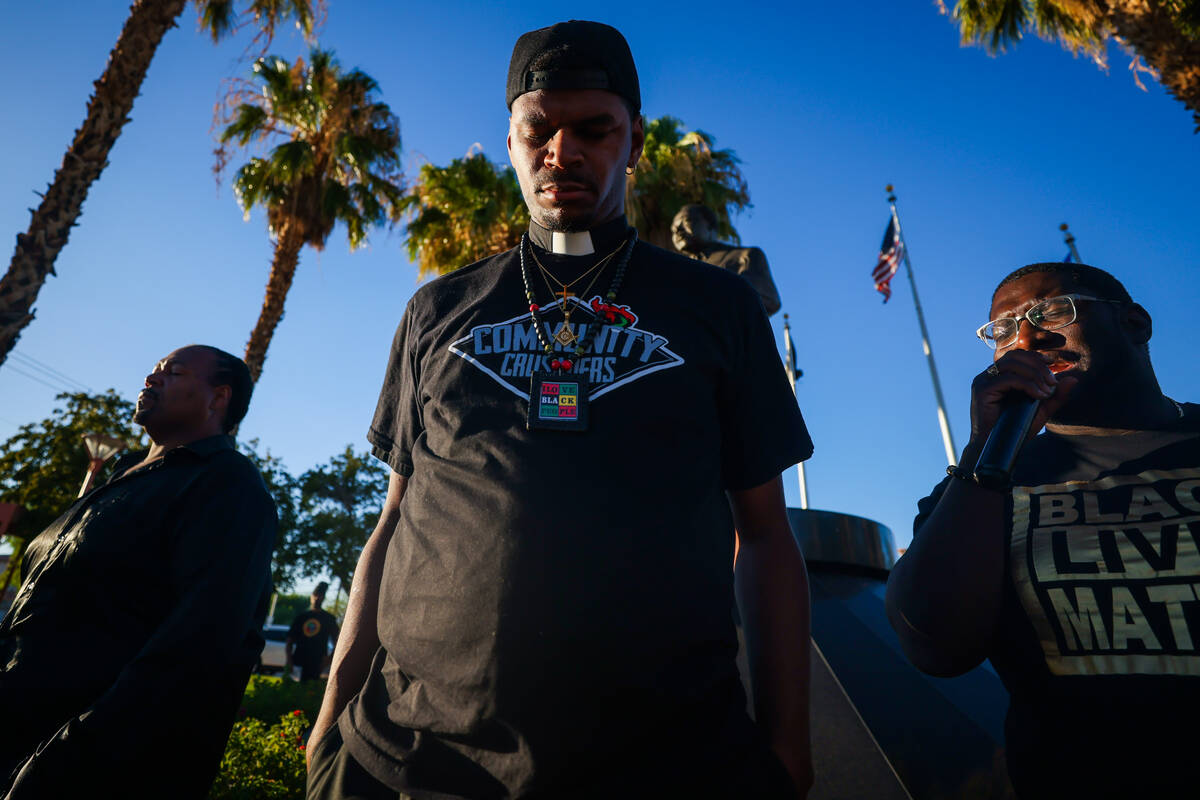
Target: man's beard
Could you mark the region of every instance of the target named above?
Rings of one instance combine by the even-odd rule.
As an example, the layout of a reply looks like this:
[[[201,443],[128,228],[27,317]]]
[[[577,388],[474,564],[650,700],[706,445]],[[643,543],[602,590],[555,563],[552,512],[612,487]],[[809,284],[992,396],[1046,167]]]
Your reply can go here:
[[[596,225],[598,209],[604,199],[598,185],[590,177],[571,171],[564,172],[547,170],[540,170],[531,177],[532,192],[527,194],[522,186],[525,201],[535,222],[550,231],[567,233],[586,232]],[[578,183],[593,191],[597,198],[596,203],[589,209],[572,214],[568,209],[560,207],[546,208],[538,203],[537,191],[543,186],[560,181],[568,183]]]
[[[566,217],[564,209],[552,209],[548,210],[542,209],[541,218],[535,218],[538,224],[550,231],[566,233],[586,232],[592,228],[595,217],[594,210],[585,217]]]
[[[1126,378],[1122,371],[1110,369],[1093,370],[1090,353],[1075,354],[1075,369],[1063,374],[1071,375],[1079,381],[1066,403],[1058,409],[1048,423],[1064,425],[1097,425],[1097,410],[1104,407],[1106,396],[1114,385]]]

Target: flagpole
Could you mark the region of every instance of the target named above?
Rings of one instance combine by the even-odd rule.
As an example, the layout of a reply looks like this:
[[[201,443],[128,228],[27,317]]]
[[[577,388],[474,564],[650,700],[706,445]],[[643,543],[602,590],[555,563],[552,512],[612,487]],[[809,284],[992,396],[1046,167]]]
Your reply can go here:
[[[896,207],[896,197],[890,184],[886,185],[893,223],[903,246],[903,255],[922,337],[923,348],[928,361],[937,405],[939,425],[949,465],[957,465],[957,451],[954,444],[945,407],[945,403],[925,321],[909,257],[909,250],[901,228]]]
[[[783,317],[784,322],[785,364],[785,369],[792,386],[794,395],[798,394],[796,383],[801,371],[797,368],[794,348],[791,336],[788,314],[784,312]],[[802,461],[797,463],[800,495],[800,508],[805,510],[809,509],[808,495],[805,466]]]
[[[1075,245],[1075,238],[1068,229],[1068,224],[1064,222],[1058,227],[1064,234],[1064,238],[1065,242],[1068,246],[1074,260],[1078,264],[1083,263],[1081,259],[1078,251]]]

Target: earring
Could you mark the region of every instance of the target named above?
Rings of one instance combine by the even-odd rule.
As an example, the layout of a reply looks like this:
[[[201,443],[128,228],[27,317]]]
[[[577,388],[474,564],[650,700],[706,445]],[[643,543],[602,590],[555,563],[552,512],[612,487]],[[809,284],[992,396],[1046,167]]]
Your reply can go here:
[[[627,167],[624,174],[629,175],[633,175],[635,170],[631,167]]]

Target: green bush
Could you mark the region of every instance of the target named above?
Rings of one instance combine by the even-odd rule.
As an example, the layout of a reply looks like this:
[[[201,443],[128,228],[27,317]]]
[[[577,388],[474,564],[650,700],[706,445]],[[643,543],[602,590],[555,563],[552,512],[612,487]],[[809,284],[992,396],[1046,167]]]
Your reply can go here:
[[[239,716],[229,737],[218,775],[210,789],[209,800],[303,800],[305,793],[305,748],[311,724],[318,712],[325,687],[323,680],[300,682],[275,677],[252,675],[247,686]]]
[[[261,675],[252,675],[249,682],[243,699],[241,716],[257,719],[269,724],[282,715],[298,709],[306,713],[309,719],[315,719],[319,710],[325,687],[325,680],[317,680],[298,682],[293,680]]]
[[[209,800],[304,800],[306,779],[305,740],[309,722],[303,711],[297,709],[281,716],[276,724],[269,726],[260,719],[249,717],[236,723],[230,735],[217,778],[210,789]]]

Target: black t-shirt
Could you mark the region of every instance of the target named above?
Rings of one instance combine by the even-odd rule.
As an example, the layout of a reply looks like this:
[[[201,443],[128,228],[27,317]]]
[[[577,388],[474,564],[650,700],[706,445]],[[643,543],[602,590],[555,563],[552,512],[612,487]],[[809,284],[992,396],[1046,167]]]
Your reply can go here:
[[[1164,797],[1195,793],[1193,727],[1200,712],[1200,453],[1200,405],[1185,404],[1186,417],[1162,430],[1108,435],[1039,435],[1022,451],[1006,507],[1011,519],[1004,604],[989,657],[1012,696],[1006,726],[1008,766],[1014,787],[1021,797]],[[945,482],[919,504],[918,529],[940,497]]]
[[[540,352],[523,289],[517,251],[500,254],[430,283],[415,293],[398,328],[369,439],[376,455],[408,479],[398,528],[388,547],[378,615],[381,647],[365,687],[340,720],[344,738],[354,757],[383,782],[415,797],[564,795],[653,759],[670,771],[668,750],[686,753],[692,767],[711,754],[710,765],[754,737],[734,661],[737,645],[731,618],[733,527],[725,491],[758,486],[811,454],[811,445],[759,299],[745,281],[735,275],[639,242],[612,309],[599,307],[613,271],[610,264],[589,296],[570,299],[574,324],[593,322],[592,309],[615,314],[574,370],[590,382],[590,427],[583,433],[525,429],[530,374]],[[543,265],[567,282],[597,260],[539,253]],[[540,292],[551,334],[562,318]]]
[[[327,653],[330,636],[337,627],[336,619],[326,611],[310,609],[296,616],[289,629],[288,636],[294,641],[293,659],[296,664],[319,667]]]

